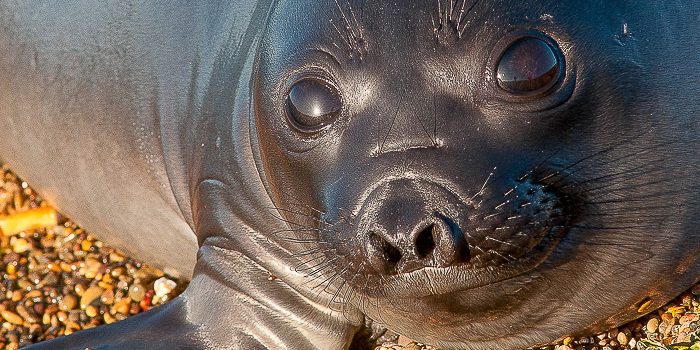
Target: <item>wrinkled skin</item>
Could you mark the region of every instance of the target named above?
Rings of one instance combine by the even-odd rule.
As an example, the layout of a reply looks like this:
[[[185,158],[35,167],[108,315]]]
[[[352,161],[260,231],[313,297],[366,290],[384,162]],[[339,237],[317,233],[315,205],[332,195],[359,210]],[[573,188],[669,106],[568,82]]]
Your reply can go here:
[[[159,222],[189,223],[200,247],[192,281],[186,292],[168,305],[116,324],[85,331],[44,345],[49,348],[346,348],[366,316],[405,336],[447,349],[515,349],[547,343],[566,335],[605,330],[656,308],[698,281],[700,196],[699,41],[696,36],[700,7],[686,2],[539,1],[413,2],[280,1],[276,3],[182,6],[168,12],[146,5],[103,10],[89,19],[99,28],[116,27],[122,35],[107,35],[100,31],[68,31],[65,45],[45,44],[24,18],[53,18],[54,13],[1,4],[1,52],[13,52],[0,60],[0,130],[16,138],[36,123],[54,131],[87,124],[87,138],[97,140],[90,150],[69,143],[50,156],[2,141],[0,154],[41,190],[56,192],[72,181],[53,159],[65,162],[76,156],[104,175],[94,182],[116,191],[129,179],[150,179],[141,186],[156,191],[165,204],[151,203],[140,210],[157,205],[145,227],[158,227]],[[503,86],[498,70],[505,53],[523,38],[532,38],[560,68],[535,93],[518,93],[517,89],[538,84]],[[299,115],[318,91],[323,91],[319,110],[334,109],[316,125],[304,127],[320,118]],[[160,137],[154,148],[136,147],[144,135],[127,132],[141,120]],[[89,211],[58,195],[53,201],[79,221],[92,219]],[[187,259],[149,251],[160,264],[187,273]],[[121,238],[122,242],[152,243],[168,239],[162,236]],[[33,142],[48,148],[52,133],[39,130]],[[45,107],[70,106],[50,113],[34,112],[28,100]],[[78,45],[80,39],[106,49],[126,48],[125,55]],[[104,159],[133,160],[137,166],[123,169]],[[115,231],[124,225],[118,220],[94,219]],[[130,10],[125,18],[107,21],[106,12]],[[111,134],[103,126],[115,122],[128,130]],[[52,171],[21,161],[26,158],[47,162]],[[100,150],[96,142],[114,145],[124,154]],[[122,243],[123,247],[147,257],[145,249]],[[84,199],[91,188],[72,187]],[[89,98],[77,102],[71,97],[89,91]],[[67,67],[62,61],[90,57]],[[174,239],[193,235],[182,228]],[[152,198],[136,190],[135,199]],[[151,334],[163,334],[155,344]],[[162,40],[170,36],[189,40]]]

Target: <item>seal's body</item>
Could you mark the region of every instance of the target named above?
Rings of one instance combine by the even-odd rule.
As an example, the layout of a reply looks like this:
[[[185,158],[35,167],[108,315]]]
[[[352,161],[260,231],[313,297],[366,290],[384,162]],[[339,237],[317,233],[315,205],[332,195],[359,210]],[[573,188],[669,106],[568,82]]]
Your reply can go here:
[[[700,274],[698,218],[700,214],[700,121],[699,38],[684,34],[698,31],[700,6],[688,2],[530,1],[427,1],[399,3],[376,1],[277,1],[186,5],[120,4],[113,7],[0,4],[0,155],[62,210],[111,242],[184,276],[190,275],[197,243],[200,248],[192,282],[183,295],[166,306],[113,325],[100,327],[44,344],[48,348],[346,348],[366,316],[399,333],[443,348],[514,349],[546,343],[569,334],[602,330],[631,319],[662,304],[694,283]]]

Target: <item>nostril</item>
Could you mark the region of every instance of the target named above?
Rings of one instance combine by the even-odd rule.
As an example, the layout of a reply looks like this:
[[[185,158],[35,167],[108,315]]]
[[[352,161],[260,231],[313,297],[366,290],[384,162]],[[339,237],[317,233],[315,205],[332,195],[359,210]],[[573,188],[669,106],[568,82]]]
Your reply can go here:
[[[393,270],[401,259],[402,258],[402,254],[399,249],[398,249],[392,245],[378,234],[372,231],[368,234],[370,234],[370,240],[373,246],[375,246],[381,253],[385,262],[387,270]]]
[[[401,252],[396,248],[387,242],[385,241],[384,247],[383,248],[384,254],[387,260],[392,266],[393,267],[394,266],[401,260],[402,256]]]
[[[419,233],[416,239],[415,245],[418,258],[424,258],[430,254],[435,249],[435,245],[434,236],[435,225],[431,224]]]

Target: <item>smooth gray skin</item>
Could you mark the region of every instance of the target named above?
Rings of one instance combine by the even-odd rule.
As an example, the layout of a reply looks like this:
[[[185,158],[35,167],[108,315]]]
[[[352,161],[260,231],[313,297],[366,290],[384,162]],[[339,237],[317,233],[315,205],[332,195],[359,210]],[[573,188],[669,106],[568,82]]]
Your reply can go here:
[[[186,276],[190,273],[195,238],[200,248],[192,282],[184,294],[167,305],[124,321],[35,346],[48,349],[259,348],[346,348],[366,314],[402,334],[446,348],[513,349],[544,343],[580,330],[601,330],[637,316],[637,304],[649,297],[657,307],[695,282],[698,276],[700,185],[698,160],[699,43],[697,33],[700,6],[690,2],[532,1],[481,1],[476,8],[468,37],[433,40],[429,14],[438,14],[436,2],[354,2],[367,42],[366,58],[356,66],[320,39],[334,35],[329,19],[341,24],[346,2],[284,1],[274,5],[266,1],[188,5],[125,3],[109,6],[81,4],[0,3],[0,156],[64,212],[111,243]],[[582,208],[587,218],[575,226],[541,265],[515,277],[467,289],[475,276],[430,268],[368,288],[362,278],[336,279],[344,271],[318,270],[315,263],[298,255],[310,247],[279,239],[291,215],[283,210],[320,206],[329,217],[344,215],[338,208],[363,207],[357,200],[386,182],[386,169],[396,178],[442,179],[463,194],[473,194],[494,167],[501,169],[485,193],[496,196],[513,173],[553,159],[563,167],[586,157],[593,160],[570,175],[578,186],[597,185],[587,199],[608,212]],[[481,63],[510,26],[543,31],[558,42],[577,81],[569,100],[554,108],[538,100],[525,106],[497,99]],[[342,73],[334,76],[348,106],[339,122],[312,140],[295,138],[279,113],[290,72],[328,65],[327,57],[300,54],[306,48],[321,47],[335,57]],[[402,114],[397,131],[387,130],[387,149],[372,150],[372,111],[404,101],[403,111],[420,111],[426,94],[441,94],[439,123],[446,147],[423,146],[422,132]],[[351,247],[363,240],[350,228],[339,237]],[[354,289],[339,309],[327,306],[345,298],[348,286]],[[300,155],[294,152],[310,145],[318,150]],[[412,98],[392,99],[401,89]],[[410,51],[421,59],[405,60]]]
[[[187,222],[189,215],[189,201],[182,201],[184,212],[179,207],[171,186],[183,186],[175,180],[176,170],[168,170],[177,160],[167,162],[163,151],[168,149],[180,160],[178,135],[182,132],[174,115],[178,109],[186,109],[188,86],[188,70],[193,57],[171,55],[167,58],[160,54],[175,45],[190,46],[199,42],[193,35],[179,35],[176,43],[150,33],[154,30],[163,33],[181,28],[169,23],[147,25],[152,19],[139,9],[129,9],[126,5],[92,6],[79,2],[64,3],[59,14],[50,3],[4,3],[0,5],[2,17],[2,52],[0,69],[2,78],[0,137],[1,157],[65,214],[129,252],[187,278],[191,278],[196,252],[196,237]]]
[[[198,240],[200,247],[195,276],[186,292],[166,306],[119,323],[35,346],[40,349],[152,349],[199,348],[203,349],[342,348],[348,345],[362,317],[355,312],[337,313],[324,307],[326,296],[289,287],[302,284],[303,275],[289,269],[297,263],[262,233],[285,228],[268,210],[272,207],[254,163],[248,128],[248,84],[254,51],[250,49],[257,42],[270,2],[231,1],[174,4],[123,2],[107,5],[86,1],[57,4],[33,2],[0,2],[0,157],[60,210],[108,242],[169,271],[189,278],[194,268]],[[212,75],[223,64],[230,68],[227,77]]]

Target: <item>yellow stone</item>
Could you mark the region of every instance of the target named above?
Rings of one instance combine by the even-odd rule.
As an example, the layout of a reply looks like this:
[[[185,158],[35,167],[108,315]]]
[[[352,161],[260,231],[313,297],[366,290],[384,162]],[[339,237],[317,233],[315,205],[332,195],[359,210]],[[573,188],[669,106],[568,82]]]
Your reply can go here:
[[[118,313],[124,314],[128,314],[129,313],[130,305],[131,301],[129,297],[124,297],[115,303],[114,307],[114,311]]]
[[[109,324],[113,323],[117,321],[110,313],[106,312],[107,313],[104,313],[103,317],[105,324]]]
[[[5,319],[8,322],[15,325],[22,325],[24,321],[21,316],[11,311],[7,310],[2,310],[4,311],[0,311],[0,314],[4,320]]]
[[[111,262],[123,262],[125,259],[126,258],[122,255],[116,252],[112,252],[109,256]]]
[[[94,306],[92,305],[88,305],[85,311],[87,316],[93,318],[91,317],[96,317],[98,313],[98,309]]]
[[[684,313],[685,311],[685,307],[681,306],[676,306],[672,307],[669,307],[667,311],[669,313],[674,317],[678,317]]]
[[[573,340],[573,338],[569,336],[565,338],[564,338],[563,342],[564,343],[562,344],[567,346],[571,344]]]
[[[13,247],[12,247],[14,252],[19,254],[23,253],[27,251],[31,248],[31,246],[27,240],[23,238],[19,238],[14,241]]]
[[[39,297],[41,297],[43,294],[41,290],[36,289],[27,293],[27,295],[25,296],[27,299],[31,299]]]
[[[90,247],[92,246],[92,242],[86,239],[81,242],[81,247],[83,251],[89,251]]]
[[[96,299],[100,297],[104,290],[100,287],[98,286],[94,286],[89,288],[82,294],[80,301],[80,308],[84,310],[86,307]]]
[[[642,304],[638,309],[639,314],[640,313],[643,313],[648,310],[651,305],[653,304],[652,300],[648,300]]]
[[[63,272],[70,272],[72,271],[72,267],[71,265],[63,261],[59,263],[60,267]]]

